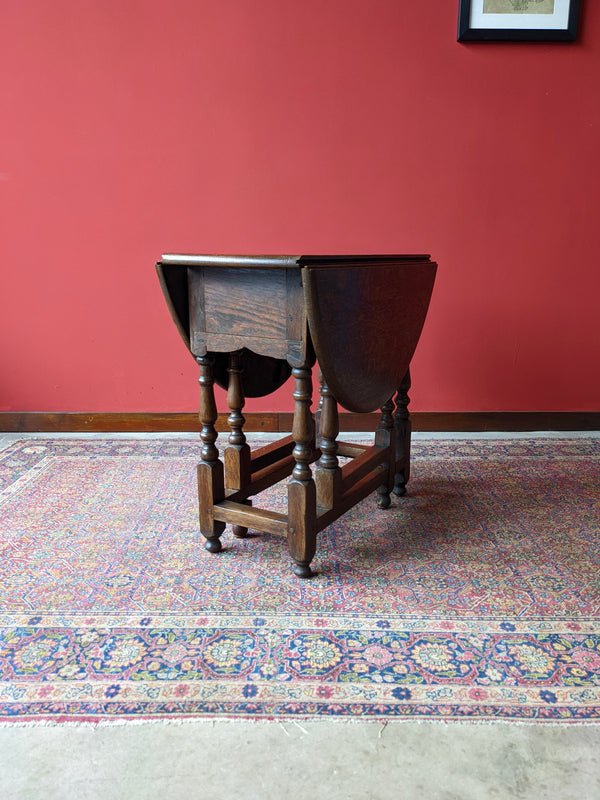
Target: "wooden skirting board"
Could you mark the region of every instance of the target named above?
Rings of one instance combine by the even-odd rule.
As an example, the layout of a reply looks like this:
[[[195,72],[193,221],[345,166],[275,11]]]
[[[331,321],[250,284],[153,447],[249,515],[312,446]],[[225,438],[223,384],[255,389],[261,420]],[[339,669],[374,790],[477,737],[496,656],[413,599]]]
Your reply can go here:
[[[201,426],[195,413],[164,413],[0,412],[0,432],[53,432],[198,432]],[[416,412],[411,415],[413,430],[433,432],[540,431],[583,431],[600,430],[600,412]],[[249,432],[289,432],[292,428],[292,413],[247,413],[244,431]],[[340,416],[340,427],[342,431],[374,431],[378,425],[379,414],[353,414],[342,412]],[[227,414],[220,415],[216,426],[219,431],[228,431]]]

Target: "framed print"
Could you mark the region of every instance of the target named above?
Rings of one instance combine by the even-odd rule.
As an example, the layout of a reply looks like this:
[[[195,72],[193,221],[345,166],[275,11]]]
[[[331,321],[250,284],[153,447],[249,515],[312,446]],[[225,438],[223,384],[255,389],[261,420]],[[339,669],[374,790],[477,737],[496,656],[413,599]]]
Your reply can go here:
[[[460,0],[459,10],[458,41],[575,41],[577,34],[578,15],[580,0]]]

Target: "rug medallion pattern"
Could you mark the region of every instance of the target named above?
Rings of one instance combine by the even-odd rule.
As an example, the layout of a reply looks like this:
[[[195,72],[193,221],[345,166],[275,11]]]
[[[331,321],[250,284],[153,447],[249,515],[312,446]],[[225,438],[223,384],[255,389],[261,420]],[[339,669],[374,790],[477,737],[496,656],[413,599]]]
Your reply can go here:
[[[240,541],[225,531],[223,552],[213,556],[204,550],[197,528],[195,469],[199,448],[197,439],[39,439],[17,442],[0,454],[0,722],[90,721],[159,718],[320,718],[517,720],[579,722],[600,720],[600,439],[443,440],[414,442],[410,493],[383,511],[369,497],[319,535],[315,578],[305,582],[292,575],[284,539],[262,533]],[[262,495],[257,505],[279,509],[286,494],[284,484]]]

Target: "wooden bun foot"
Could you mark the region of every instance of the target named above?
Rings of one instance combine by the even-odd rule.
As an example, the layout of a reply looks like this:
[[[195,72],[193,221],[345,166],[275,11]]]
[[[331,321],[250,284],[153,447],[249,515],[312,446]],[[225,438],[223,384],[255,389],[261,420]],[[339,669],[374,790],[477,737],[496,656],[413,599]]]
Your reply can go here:
[[[295,564],[293,568],[294,574],[298,577],[304,579],[311,578],[314,574],[309,565],[299,564]]]
[[[378,507],[382,509],[387,509],[390,505],[391,501],[389,492],[385,494],[378,494],[376,502]]]

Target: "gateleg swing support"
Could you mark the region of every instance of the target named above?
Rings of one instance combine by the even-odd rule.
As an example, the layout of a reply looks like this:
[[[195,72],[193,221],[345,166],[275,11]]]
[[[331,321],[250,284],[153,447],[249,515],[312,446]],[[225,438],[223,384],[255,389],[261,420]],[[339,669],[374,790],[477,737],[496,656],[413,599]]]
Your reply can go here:
[[[217,434],[214,425],[217,415],[209,358],[198,359],[201,367],[200,390],[202,459],[198,467],[198,483],[201,533],[206,537],[205,548],[214,554],[221,549],[220,537],[227,523],[231,525],[234,535],[242,538],[250,529],[286,537],[294,573],[300,578],[308,578],[314,575],[310,565],[316,552],[317,534],[376,489],[378,506],[386,509],[390,504],[390,494],[405,463],[397,460],[397,434],[393,416],[394,404],[391,397],[381,408],[381,417],[373,445],[338,442],[339,427],[338,404],[324,381],[320,385],[319,448],[315,446],[315,418],[310,409],[312,398],[312,370],[307,366],[292,369],[294,381],[294,413],[292,434],[251,452],[243,432],[244,421],[241,411],[243,405],[238,354],[230,354],[228,396],[230,433],[221,463],[216,445]],[[254,507],[250,498],[288,477],[287,514]],[[339,456],[350,460],[343,466],[339,466]]]

